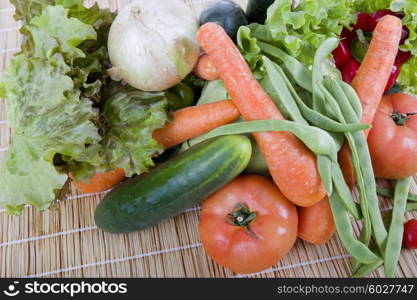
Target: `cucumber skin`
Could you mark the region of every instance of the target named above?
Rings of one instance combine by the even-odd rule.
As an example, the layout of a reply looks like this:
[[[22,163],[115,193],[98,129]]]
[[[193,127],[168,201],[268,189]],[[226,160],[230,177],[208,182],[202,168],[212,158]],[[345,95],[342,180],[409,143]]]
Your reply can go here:
[[[98,227],[104,231],[114,233],[122,233],[141,230],[159,223],[178,214],[184,210],[195,205],[239,175],[246,167],[250,159],[252,151],[249,139],[241,135],[231,135],[214,138],[201,143],[197,145],[155,168],[149,172],[127,181],[118,186],[111,192],[104,199],[98,206],[95,213],[95,221]]]

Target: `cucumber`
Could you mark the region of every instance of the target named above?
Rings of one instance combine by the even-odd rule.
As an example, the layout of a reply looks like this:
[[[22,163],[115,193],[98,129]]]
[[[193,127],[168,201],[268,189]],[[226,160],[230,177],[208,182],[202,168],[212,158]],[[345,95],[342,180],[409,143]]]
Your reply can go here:
[[[249,25],[248,21],[244,11],[241,7],[233,1],[229,0],[217,0],[208,6],[200,15],[200,25],[210,22],[214,22],[220,24],[227,33],[232,40],[236,41],[237,32],[240,26]]]
[[[274,1],[275,0],[249,0],[247,5],[246,14],[250,23],[255,23],[264,24],[265,21],[267,17],[267,10],[269,7]]]
[[[229,135],[215,138],[202,142],[146,173],[123,183],[110,192],[98,206],[95,213],[95,222],[100,229],[113,233],[121,233],[141,230],[159,223],[178,214],[184,210],[195,205],[239,175],[246,167],[250,159],[252,151],[249,139],[242,135]]]

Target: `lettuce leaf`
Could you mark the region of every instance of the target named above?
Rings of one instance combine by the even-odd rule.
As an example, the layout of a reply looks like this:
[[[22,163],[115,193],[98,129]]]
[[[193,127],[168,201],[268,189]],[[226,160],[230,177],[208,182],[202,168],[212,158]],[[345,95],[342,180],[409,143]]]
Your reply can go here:
[[[401,69],[400,75],[398,79],[398,83],[400,84],[400,89],[405,92],[412,94],[417,95],[417,56],[414,56],[402,66]]]
[[[84,23],[75,18],[68,18],[68,10],[61,6],[47,6],[40,16],[34,17],[30,23],[22,28],[22,32],[30,37],[24,45],[23,50],[28,56],[53,60],[57,53],[63,56],[66,62],[71,66],[74,59],[79,58],[86,57],[86,54],[78,47],[84,40],[95,40],[97,36],[96,32],[92,26]]]
[[[14,57],[0,84],[2,93],[0,96],[6,98],[6,115],[13,130],[12,141],[0,172],[0,206],[6,207],[10,213],[17,214],[25,204],[30,204],[41,210],[46,209],[52,203],[58,190],[62,188],[67,179],[66,170],[54,166],[55,161],[69,161],[98,166],[100,162],[99,155],[99,142],[101,138],[92,120],[98,116],[93,112],[91,101],[79,98],[79,91],[73,90],[73,81],[66,74],[70,68],[63,63],[53,64],[47,60],[39,58],[30,58],[24,55]]]
[[[164,148],[153,139],[152,134],[154,130],[164,127],[168,119],[167,112],[167,100],[163,92],[144,92],[128,87],[124,87],[118,83],[114,83],[110,88],[114,91],[107,100],[102,111],[102,115],[103,126],[106,128],[103,137],[101,155],[103,159],[103,163],[101,167],[101,171],[107,171],[117,168],[123,168],[128,177],[145,172],[154,165],[152,157],[161,154]]]
[[[21,31],[24,35],[22,50],[12,61],[0,82],[0,97],[6,98],[6,113],[13,131],[9,150],[0,168],[0,206],[6,207],[9,213],[18,215],[27,203],[41,210],[47,209],[61,193],[70,172],[74,180],[86,180],[97,171],[105,172],[119,167],[124,168],[128,176],[146,171],[154,165],[152,158],[164,151],[151,136],[153,131],[164,126],[167,121],[167,101],[163,93],[146,93],[111,82],[106,71],[110,64],[106,46],[109,28],[116,15],[107,9],[103,10],[96,5],[85,9],[82,0],[60,0],[50,1],[33,0],[29,1],[12,1],[16,6],[15,18],[24,21]]]
[[[269,8],[267,12],[267,19],[265,25],[254,24],[248,25],[251,35],[258,40],[270,43],[278,46],[302,62],[307,65],[311,65],[313,61],[313,55],[323,41],[330,37],[337,37],[341,32],[344,26],[347,27],[355,21],[355,15],[352,13],[351,0],[301,0],[295,9],[292,0],[276,0]],[[251,59],[252,67],[259,61]]]

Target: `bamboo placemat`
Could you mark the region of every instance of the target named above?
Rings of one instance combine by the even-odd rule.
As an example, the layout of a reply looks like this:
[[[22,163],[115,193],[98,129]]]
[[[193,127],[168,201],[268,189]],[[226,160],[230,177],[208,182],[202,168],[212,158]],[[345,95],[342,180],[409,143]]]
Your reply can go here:
[[[0,277],[238,277],[242,276],[216,265],[205,253],[198,237],[198,207],[190,209],[175,218],[145,231],[121,235],[107,234],[97,229],[94,223],[93,216],[95,208],[104,195],[80,195],[73,188],[69,197],[60,202],[54,210],[38,212],[31,208],[26,208],[20,217],[7,216],[0,209]],[[290,253],[271,269],[250,277],[349,277],[351,266],[350,259],[336,235],[330,242],[322,246],[314,246],[299,240]],[[0,0],[0,73],[7,67],[14,53],[18,52],[21,39],[18,30],[19,24],[14,21],[12,17],[14,11],[8,0]],[[417,277],[417,251],[402,251],[400,262],[397,272],[397,277]],[[0,99],[0,160],[2,159],[9,143],[10,130],[4,118],[4,101]],[[121,8],[128,0],[101,0],[98,4],[114,9]],[[211,1],[197,0],[184,0],[197,13]],[[388,211],[392,201],[381,199],[381,208]],[[379,270],[370,277],[382,277],[383,273]],[[408,213],[407,218],[417,217],[416,213]],[[239,0],[235,2],[245,5],[246,0]],[[413,190],[417,192],[417,186],[414,182]],[[85,1],[89,4],[95,1]],[[359,226],[354,229],[358,232]]]

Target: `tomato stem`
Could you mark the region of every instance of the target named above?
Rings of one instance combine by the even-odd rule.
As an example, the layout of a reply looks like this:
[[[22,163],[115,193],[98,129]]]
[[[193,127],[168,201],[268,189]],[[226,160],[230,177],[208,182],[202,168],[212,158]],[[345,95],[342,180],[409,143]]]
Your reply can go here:
[[[415,115],[417,115],[417,112],[409,113],[401,113],[397,110],[394,110],[391,115],[391,117],[396,124],[400,126],[405,126],[407,121],[411,118],[408,118]]]
[[[256,212],[252,211],[248,208],[248,206],[243,203],[237,203],[234,207],[232,212],[227,215],[227,221],[231,224],[239,227],[243,227],[246,229],[247,233],[254,237],[256,237],[255,233],[250,229],[250,224],[255,220],[256,216]]]

